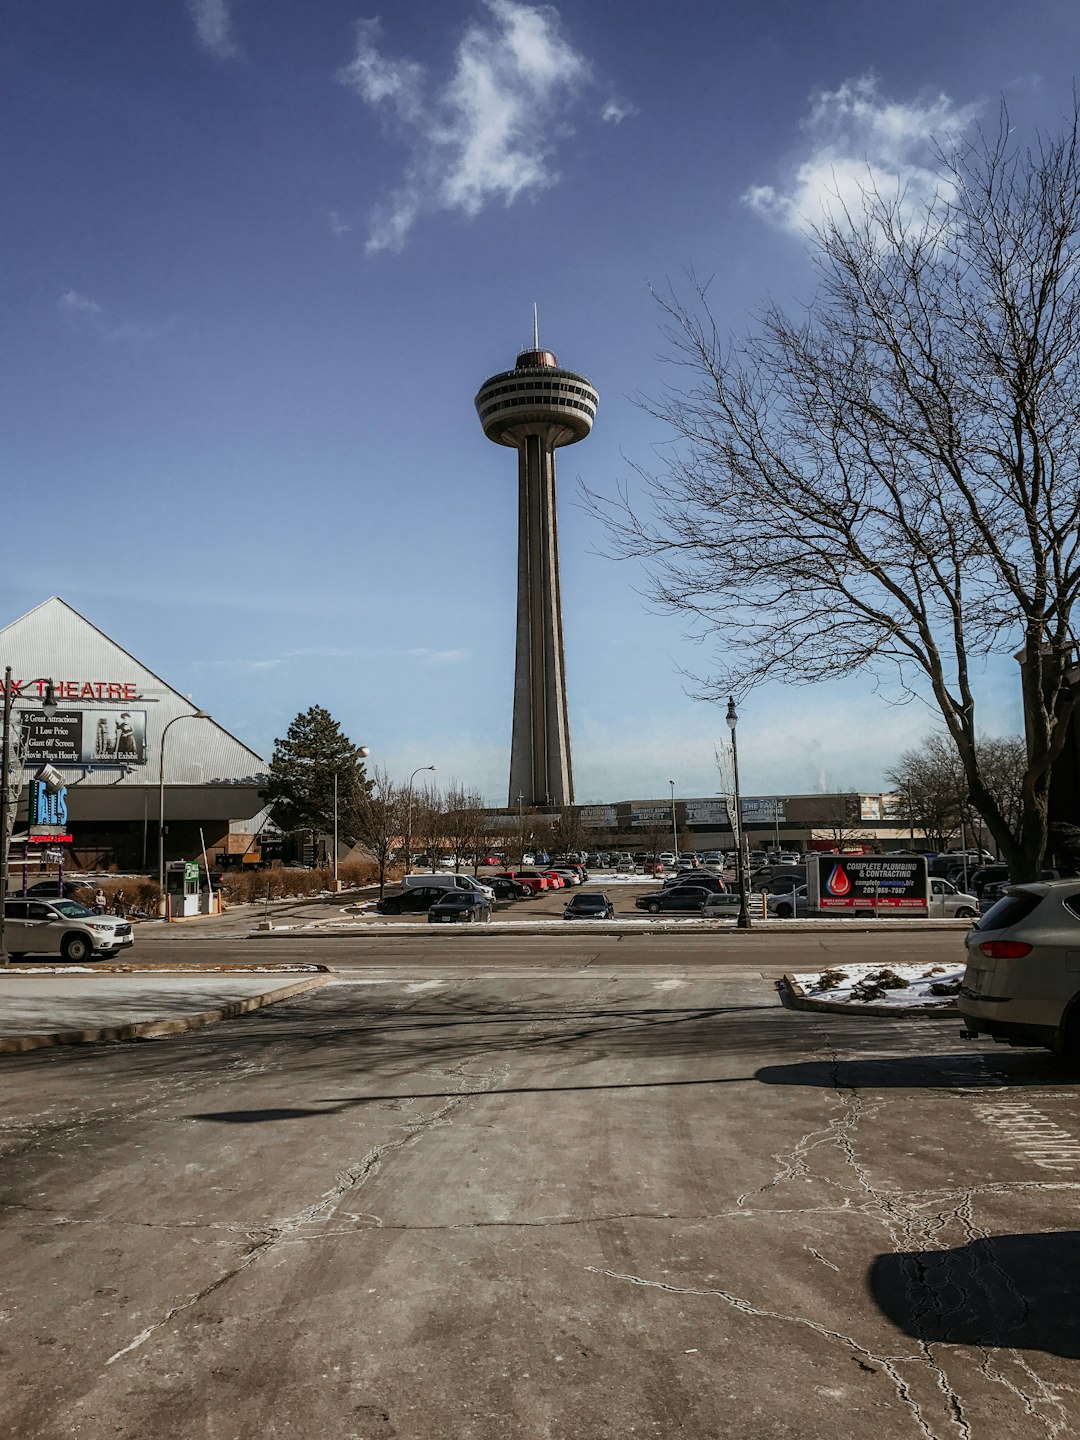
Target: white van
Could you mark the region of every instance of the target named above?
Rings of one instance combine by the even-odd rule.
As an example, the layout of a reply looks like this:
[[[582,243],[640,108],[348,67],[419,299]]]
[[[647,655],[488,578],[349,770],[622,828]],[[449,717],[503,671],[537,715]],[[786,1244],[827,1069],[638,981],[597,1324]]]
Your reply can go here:
[[[481,893],[490,901],[494,902],[495,894],[492,888],[473,876],[456,873],[429,873],[403,876],[402,883],[403,888],[411,888],[417,886],[427,886],[436,888],[459,889]]]

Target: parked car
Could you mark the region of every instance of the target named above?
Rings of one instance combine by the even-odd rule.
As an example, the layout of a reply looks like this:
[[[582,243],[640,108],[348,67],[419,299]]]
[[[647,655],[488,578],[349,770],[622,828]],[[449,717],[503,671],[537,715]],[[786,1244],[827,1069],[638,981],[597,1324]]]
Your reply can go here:
[[[450,874],[433,873],[429,874],[407,875],[402,878],[403,888],[428,887],[457,888],[463,890],[480,891],[489,901],[494,899],[494,894],[486,878],[482,880],[472,875],[457,872]]]
[[[753,891],[775,894],[785,893],[807,883],[808,876],[805,865],[794,867],[766,867],[753,874],[750,880],[750,887]]]
[[[513,901],[531,897],[534,892],[526,882],[509,879],[499,876],[487,878],[486,882],[492,889],[497,900],[508,900]]]
[[[727,888],[724,880],[721,876],[705,872],[696,872],[691,880],[687,880],[681,875],[675,875],[667,878],[662,885],[662,889],[666,890],[679,886],[692,885],[706,890],[712,893],[724,893]]]
[[[375,906],[377,913],[390,915],[426,911],[438,900],[449,893],[469,894],[474,892],[459,891],[443,886],[428,885],[405,888],[398,894],[385,895]]]
[[[82,901],[92,898],[96,887],[92,884],[84,881],[65,880],[61,883],[55,877],[38,881],[28,887],[25,894],[40,897],[68,898]]]
[[[1080,879],[1013,884],[966,936],[967,962],[957,1003],[969,1033],[986,1035],[1004,1043],[1046,1047],[1080,1064],[1080,925]]]
[[[655,914],[667,911],[700,912],[703,901],[711,892],[703,886],[674,885],[640,896],[635,901],[635,907]]]
[[[740,897],[738,892],[709,893],[701,905],[701,913],[704,918],[719,919],[736,919],[740,911]],[[781,897],[768,896],[767,900],[768,914],[772,916],[779,916],[782,903]],[[760,918],[760,897],[748,897],[748,909],[752,918]]]
[[[491,918],[491,907],[486,898],[480,894],[454,890],[445,892],[428,910],[428,923],[466,923],[489,922]]]
[[[570,899],[563,912],[563,919],[610,919],[614,917],[614,906],[604,892],[580,891]]]
[[[532,893],[536,894],[544,892],[551,888],[547,878],[533,870],[509,871],[500,872],[495,878],[514,881],[528,886]]]
[[[4,905],[5,942],[12,960],[18,960],[29,954],[59,954],[70,963],[83,963],[97,955],[109,956],[133,946],[133,933],[130,921],[101,915],[72,899],[57,897],[56,899],[38,898],[8,899]]]
[[[572,887],[577,886],[583,883],[582,877],[576,869],[571,869],[563,867],[558,867],[554,869],[553,873],[563,880],[564,884],[568,887]]]
[[[975,918],[979,912],[979,900],[972,894],[959,891],[948,881],[938,877],[931,877],[929,881],[928,912],[932,918]]]
[[[808,887],[804,884],[793,888],[782,894],[770,895],[767,901],[769,912],[777,918],[802,918],[809,915]]]

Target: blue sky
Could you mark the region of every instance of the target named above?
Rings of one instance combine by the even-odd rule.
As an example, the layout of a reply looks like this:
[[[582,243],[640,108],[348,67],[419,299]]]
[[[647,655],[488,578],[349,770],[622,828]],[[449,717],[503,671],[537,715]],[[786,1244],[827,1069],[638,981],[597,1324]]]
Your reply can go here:
[[[567,0],[553,8],[505,0],[396,0],[378,13],[341,0],[11,0],[0,33],[0,142],[4,177],[0,442],[7,494],[0,617],[5,623],[56,592],[264,755],[298,711],[320,702],[397,777],[425,763],[505,804],[513,675],[516,489],[514,454],[484,440],[471,400],[487,375],[512,365],[539,303],[541,341],[598,385],[602,406],[591,438],[559,453],[560,533],[575,777],[580,802],[719,790],[712,745],[727,735],[720,711],[690,699],[684,671],[707,669],[709,652],[643,599],[643,573],[600,556],[605,537],[577,500],[578,479],[607,494],[656,456],[667,435],[634,401],[672,380],[649,287],[707,273],[720,323],[739,332],[767,295],[795,305],[812,286],[800,227],[830,183],[844,185],[867,167],[918,186],[929,134],[995,121],[1002,96],[1019,128],[1058,127],[1070,104],[1080,16],[1068,0],[853,3]],[[741,706],[740,754],[745,792],[881,787],[890,760],[930,728],[926,711],[888,706],[867,678],[836,685],[754,691]],[[989,733],[1016,731],[1020,716],[1008,664],[987,667],[980,697]]]

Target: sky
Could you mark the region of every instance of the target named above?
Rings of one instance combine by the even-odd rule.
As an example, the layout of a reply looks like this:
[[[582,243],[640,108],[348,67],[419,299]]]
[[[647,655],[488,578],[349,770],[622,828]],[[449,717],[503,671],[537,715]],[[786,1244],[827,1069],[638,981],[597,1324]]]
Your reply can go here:
[[[670,437],[641,404],[675,381],[653,292],[703,274],[721,326],[741,334],[768,297],[796,308],[813,288],[804,230],[831,187],[845,191],[868,173],[925,186],[929,138],[995,123],[1003,98],[1019,130],[1058,129],[1071,107],[1080,13],[1070,0],[910,0],[904,6],[843,0],[668,0],[662,7],[629,0],[395,0],[372,12],[359,0],[9,0],[0,23],[0,144],[6,193],[0,232],[0,456],[6,488],[0,624],[56,593],[266,758],[297,713],[319,703],[396,779],[426,764],[498,804],[506,804],[514,658],[517,466],[512,452],[485,440],[472,403],[479,386],[529,343],[535,302],[542,344],[596,385],[602,401],[592,436],[558,453],[561,567],[576,792],[580,803],[720,791],[713,747],[728,740],[721,709],[694,699],[688,674],[709,671],[710,646],[652,603],[638,563],[607,558],[604,530],[581,503],[580,484],[609,496],[659,460]],[[933,727],[922,705],[891,705],[868,676],[803,687],[764,686],[740,698],[739,755],[744,794],[887,788],[886,771]],[[983,729],[1015,734],[1021,719],[1011,662],[987,664],[978,684]]]

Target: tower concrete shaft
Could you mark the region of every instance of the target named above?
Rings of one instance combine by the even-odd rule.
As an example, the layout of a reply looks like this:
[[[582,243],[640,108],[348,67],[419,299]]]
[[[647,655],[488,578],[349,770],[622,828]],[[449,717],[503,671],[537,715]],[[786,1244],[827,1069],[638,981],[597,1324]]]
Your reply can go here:
[[[514,370],[495,375],[482,386],[475,403],[486,433],[491,440],[517,449],[519,488],[517,638],[509,796],[510,805],[562,807],[574,802],[559,570],[554,449],[584,439],[590,432],[600,397],[585,377],[559,368],[554,354],[537,348],[520,353]]]

